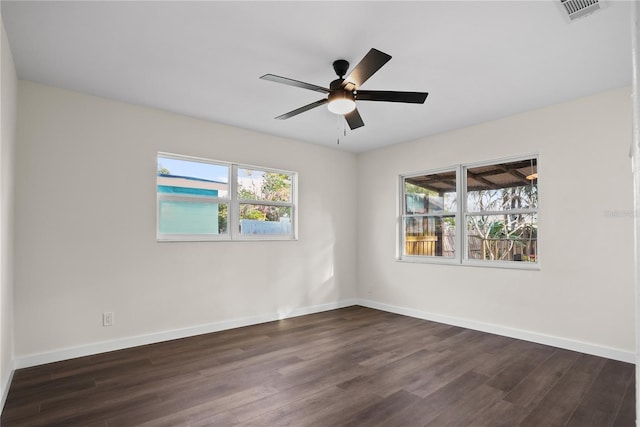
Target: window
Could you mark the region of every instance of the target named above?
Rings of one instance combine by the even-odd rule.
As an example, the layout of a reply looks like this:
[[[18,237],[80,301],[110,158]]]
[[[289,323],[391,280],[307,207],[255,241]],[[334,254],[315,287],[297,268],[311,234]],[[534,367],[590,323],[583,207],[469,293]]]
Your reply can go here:
[[[466,179],[465,192],[466,207],[465,211],[466,237],[465,246],[467,250],[466,256],[468,260],[537,262],[537,215],[538,211],[537,158],[475,167],[464,167]]]
[[[535,267],[538,262],[538,190],[537,157],[474,165],[461,165],[449,169],[424,173],[405,175],[401,177],[402,199],[401,244],[400,259],[416,261],[427,260],[463,264],[529,267]]]
[[[404,199],[404,213],[403,217],[404,233],[404,254],[411,256],[422,256],[446,258],[451,259],[456,257],[456,244],[457,180],[457,170],[447,170],[445,171],[405,177],[403,181]]]
[[[252,239],[289,240],[295,238],[295,187],[296,173],[227,163],[163,153],[157,155],[157,239],[161,241],[226,240],[248,240]]]
[[[292,183],[293,175],[289,173],[252,169],[244,167],[237,167],[237,196],[240,222],[239,227],[239,233],[244,236],[253,235],[269,235],[292,236],[292,219],[293,204]]]

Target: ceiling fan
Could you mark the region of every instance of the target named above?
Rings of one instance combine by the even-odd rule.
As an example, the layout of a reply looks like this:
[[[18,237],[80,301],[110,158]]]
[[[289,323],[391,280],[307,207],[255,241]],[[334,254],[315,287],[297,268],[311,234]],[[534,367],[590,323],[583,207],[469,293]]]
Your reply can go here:
[[[349,68],[349,62],[343,59],[337,60],[332,64],[338,79],[332,81],[327,88],[304,82],[271,74],[267,74],[260,77],[262,79],[323,93],[329,96],[276,117],[282,120],[287,119],[327,103],[329,111],[344,116],[351,130],[364,126],[364,123],[356,107],[356,101],[374,101],[412,103],[423,104],[429,93],[421,92],[379,91],[367,90],[359,90],[360,86],[390,60],[391,56],[376,49],[371,49],[355,67],[345,79],[345,76]]]

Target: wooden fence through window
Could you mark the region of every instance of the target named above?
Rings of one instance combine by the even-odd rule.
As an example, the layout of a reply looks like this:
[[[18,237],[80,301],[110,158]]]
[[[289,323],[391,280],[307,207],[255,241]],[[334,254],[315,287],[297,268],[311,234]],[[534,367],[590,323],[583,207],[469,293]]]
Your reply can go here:
[[[535,262],[537,258],[537,239],[508,239],[490,238],[484,239],[479,236],[470,235],[468,243],[468,259],[491,260],[522,261]],[[433,256],[454,257],[455,235],[451,234],[445,234],[441,236],[434,235],[413,235],[405,236],[405,254],[417,256]]]

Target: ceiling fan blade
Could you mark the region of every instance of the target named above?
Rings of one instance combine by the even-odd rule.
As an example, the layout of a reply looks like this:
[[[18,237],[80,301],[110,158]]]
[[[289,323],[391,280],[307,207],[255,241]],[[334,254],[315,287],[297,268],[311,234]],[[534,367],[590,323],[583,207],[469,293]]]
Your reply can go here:
[[[429,93],[421,92],[410,92],[388,91],[357,91],[356,98],[359,101],[380,101],[391,102],[414,103],[420,104],[424,103]]]
[[[349,113],[345,114],[344,116],[351,130],[357,129],[358,128],[364,126],[364,123],[357,109],[358,108],[355,109]]]
[[[274,118],[282,120],[290,118],[299,114],[317,107],[327,103],[328,99],[325,98],[299,108],[291,111],[282,115]]]
[[[391,56],[376,49],[371,49],[344,80],[346,82],[352,82],[358,87],[362,85],[367,80],[385,64],[391,59]]]
[[[331,91],[326,88],[312,84],[299,81],[271,74],[267,74],[260,77],[262,79],[292,86],[312,90],[318,92],[324,93],[328,93]]]

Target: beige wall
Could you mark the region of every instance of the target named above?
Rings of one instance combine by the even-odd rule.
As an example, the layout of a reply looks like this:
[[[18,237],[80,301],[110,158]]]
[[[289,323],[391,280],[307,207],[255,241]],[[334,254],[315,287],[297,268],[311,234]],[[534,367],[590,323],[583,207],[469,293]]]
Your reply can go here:
[[[16,324],[16,358],[95,344],[88,351],[100,349],[99,342],[118,341],[124,345],[141,343],[127,339],[240,319],[258,320],[304,312],[307,308],[353,303],[356,294],[355,241],[355,201],[356,155],[342,151],[293,141],[36,84],[20,80],[19,87],[17,170]],[[299,241],[156,243],[156,153],[160,151],[299,172]],[[102,327],[102,313],[109,310],[115,313],[115,327]]]
[[[632,178],[629,156],[631,137],[631,111],[630,88],[625,88],[431,137],[362,154],[358,158],[358,184],[371,192],[359,192],[358,208],[361,213],[358,231],[358,295],[371,305],[500,332],[560,343],[573,343],[575,348],[611,350],[611,356],[634,360],[634,286]],[[539,152],[540,228],[540,271],[529,271],[396,262],[398,199],[398,176],[401,174]]]
[[[8,383],[12,375],[14,350],[13,295],[14,288],[13,263],[14,258],[13,249],[13,201],[14,149],[16,138],[16,118],[17,84],[16,72],[4,25],[0,18],[1,43],[0,48],[1,69],[0,96],[1,100],[0,109],[0,276],[0,397],[3,403],[8,389]]]

